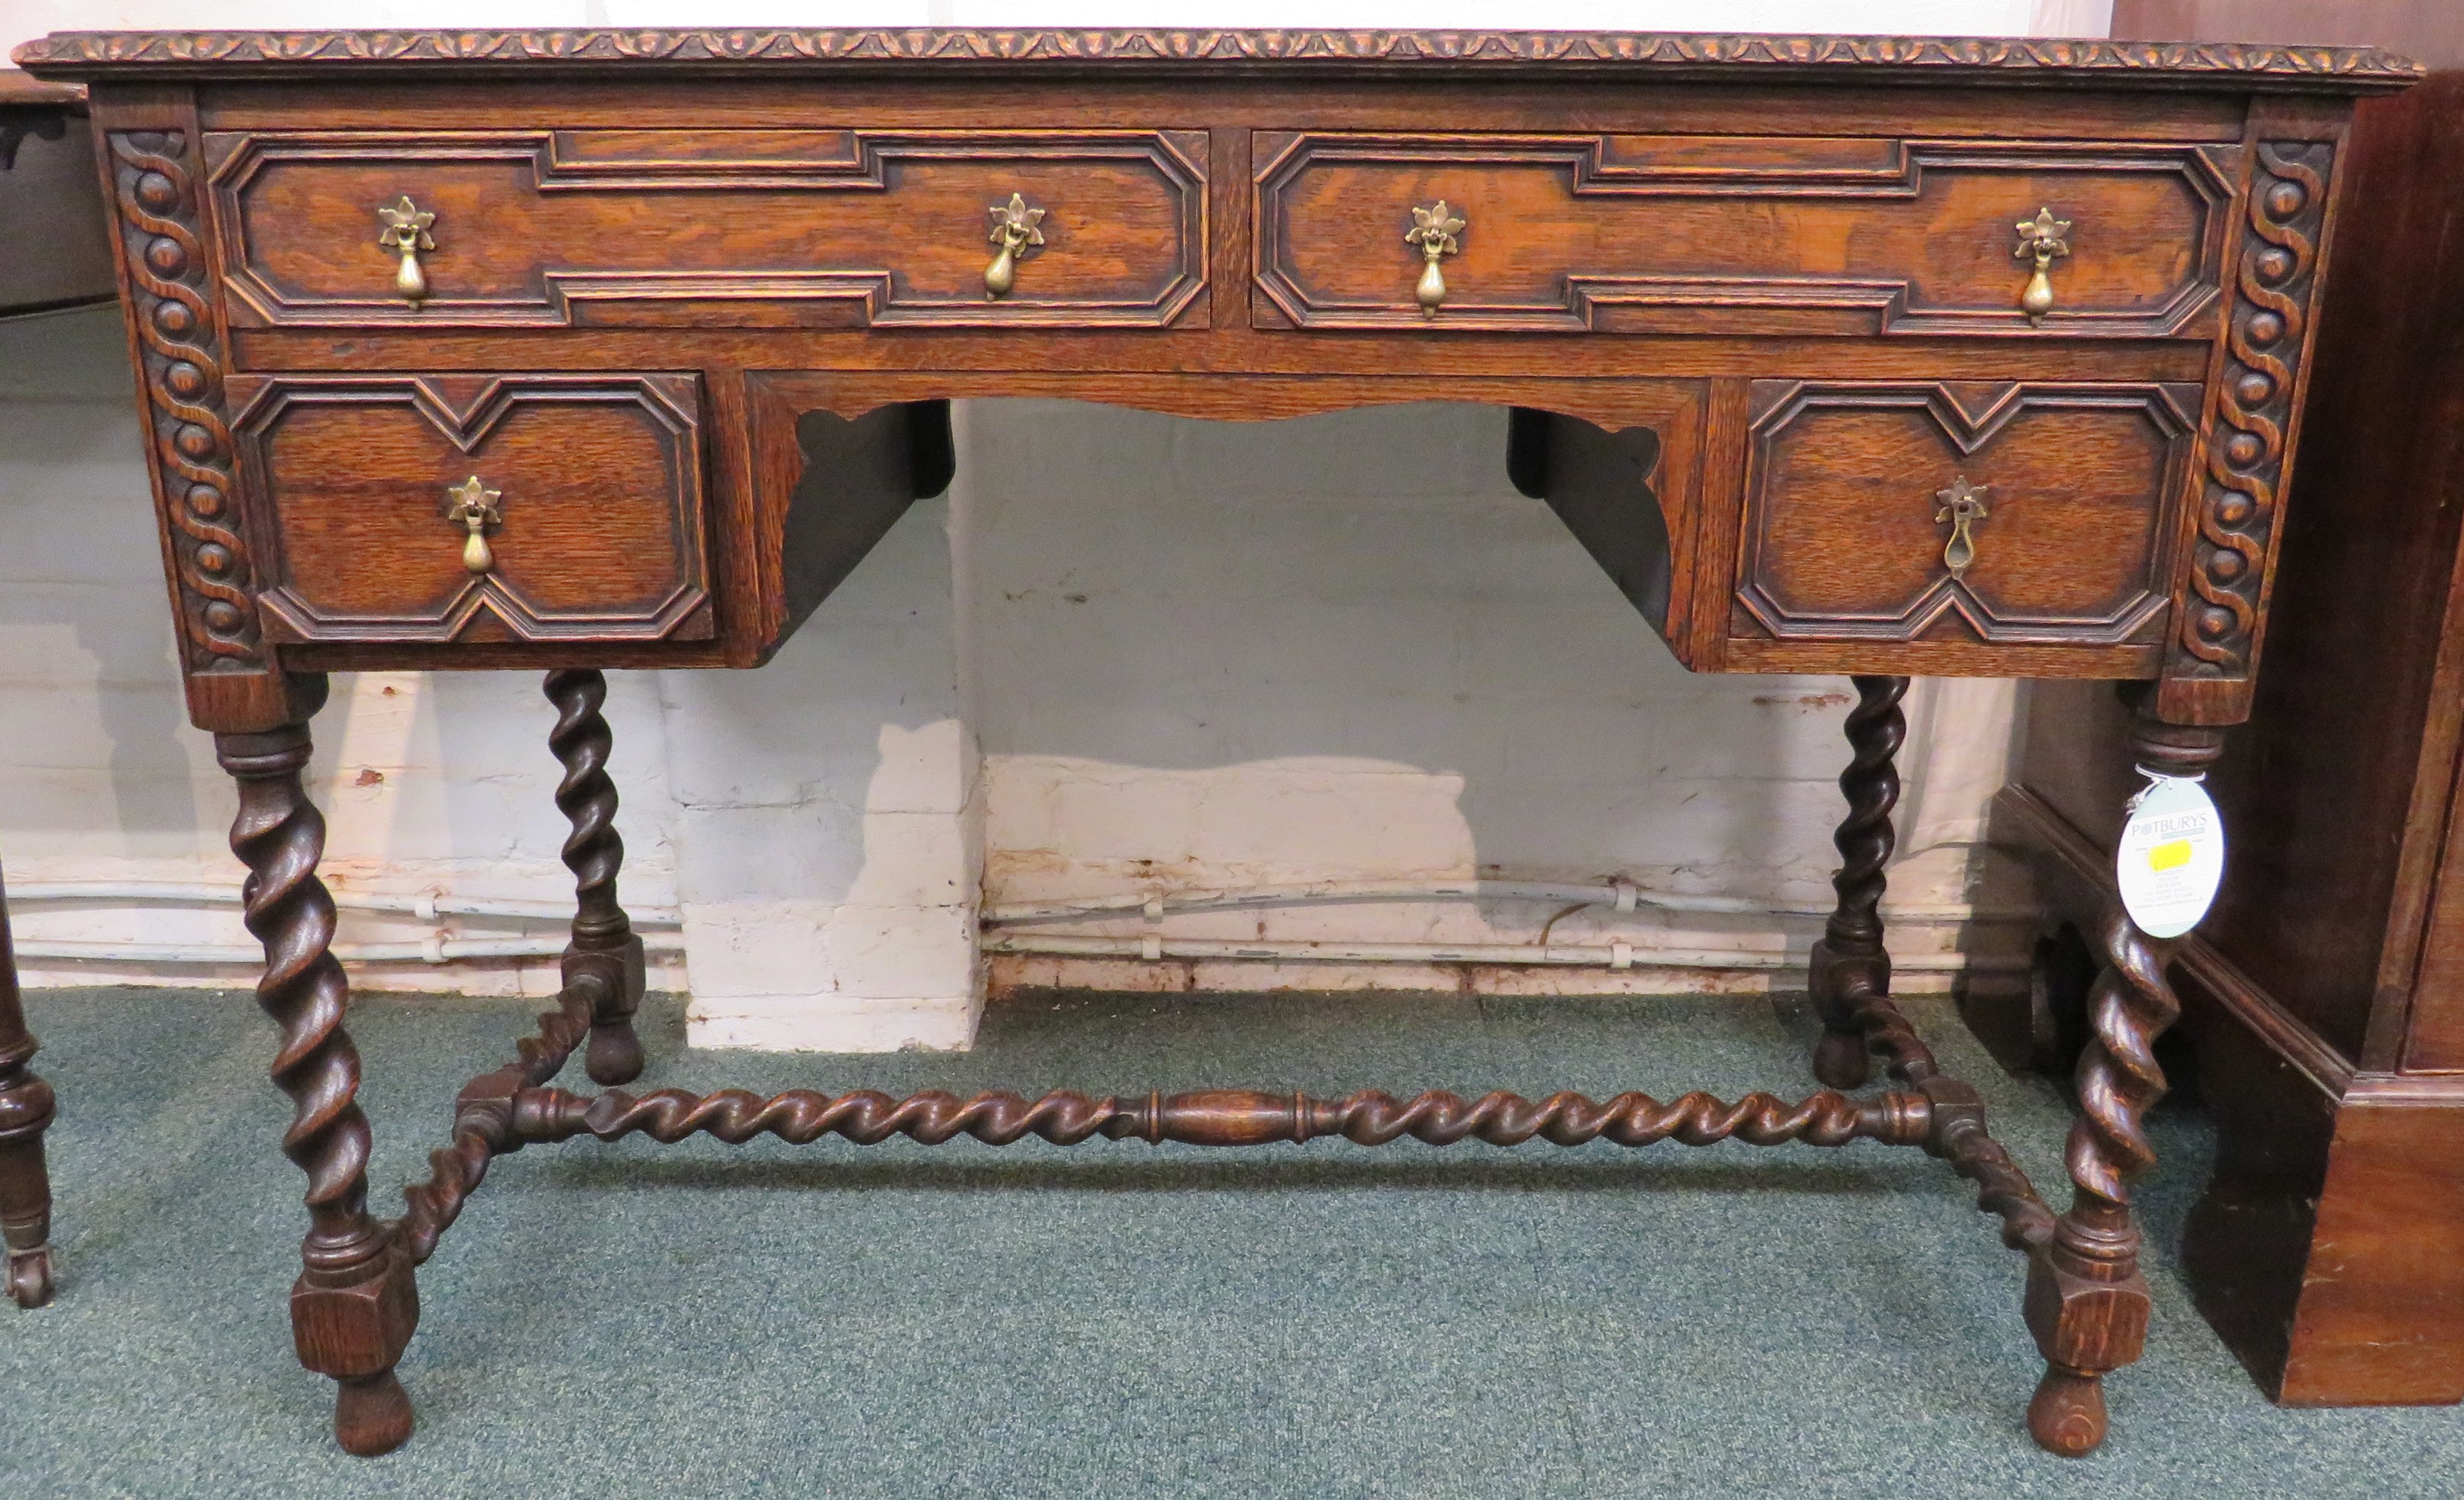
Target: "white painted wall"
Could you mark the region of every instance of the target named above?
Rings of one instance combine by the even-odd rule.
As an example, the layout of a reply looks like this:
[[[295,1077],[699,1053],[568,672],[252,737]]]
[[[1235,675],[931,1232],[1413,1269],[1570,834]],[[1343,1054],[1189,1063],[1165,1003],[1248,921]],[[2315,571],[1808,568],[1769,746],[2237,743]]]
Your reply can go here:
[[[1648,962],[1664,946],[1803,953],[1827,890],[1844,683],[1684,673],[1548,513],[1504,483],[1502,413],[1445,405],[1386,408],[1255,428],[1052,403],[983,402],[960,408],[960,478],[948,501],[920,505],[761,673],[623,673],[611,678],[629,906],[649,915],[657,984],[692,988],[695,1040],[714,1045],[864,1048],[965,1045],[984,991],[978,907],[1328,881],[1610,880],[1735,899],[1753,910],[1726,917],[1580,910],[1556,923],[1552,943],[1633,946],[1631,970],[1001,957],[995,981],[1190,988],[1382,984],[1592,992],[1612,987],[1761,988],[1769,965],[1671,971]],[[103,880],[235,890],[223,835],[232,799],[181,709],[124,357],[109,312],[0,323],[0,512],[12,518],[0,573],[0,845],[12,893]],[[318,795],[332,820],[326,875],[348,901],[442,893],[447,905],[556,901],[567,892],[536,681],[493,673],[344,678],[319,726]],[[1947,982],[1955,949],[2005,956],[2011,937],[1970,930],[1968,904],[2014,898],[1976,853],[1983,802],[2002,781],[2014,703],[2007,683],[1937,683],[1913,695],[1895,949],[1922,965],[1910,987]],[[111,898],[14,903],[30,982],[244,979],[246,938],[230,905]],[[708,24],[652,0],[531,4],[7,0],[0,44],[55,27]],[[1641,5],[1558,0],[1512,25],[2101,33],[2108,9],[2060,0],[1820,0]],[[1033,928],[1128,938],[1453,945],[1533,941],[1563,903],[1394,900]],[[757,2],[729,8],[728,23],[1483,25],[1502,19],[1492,3],[1197,6],[1157,0],[851,7]],[[359,983],[477,992],[553,987],[553,959],[406,957],[434,939],[554,947],[556,924],[532,915],[345,910]]]

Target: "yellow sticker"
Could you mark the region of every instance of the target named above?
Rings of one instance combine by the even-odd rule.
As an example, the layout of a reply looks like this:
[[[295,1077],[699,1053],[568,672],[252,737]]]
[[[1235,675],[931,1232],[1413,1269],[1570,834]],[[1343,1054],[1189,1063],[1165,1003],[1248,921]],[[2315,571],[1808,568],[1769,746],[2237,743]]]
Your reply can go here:
[[[2153,847],[2147,853],[2147,862],[2151,871],[2162,871],[2187,865],[2193,856],[2193,843],[2188,839],[2175,839]]]

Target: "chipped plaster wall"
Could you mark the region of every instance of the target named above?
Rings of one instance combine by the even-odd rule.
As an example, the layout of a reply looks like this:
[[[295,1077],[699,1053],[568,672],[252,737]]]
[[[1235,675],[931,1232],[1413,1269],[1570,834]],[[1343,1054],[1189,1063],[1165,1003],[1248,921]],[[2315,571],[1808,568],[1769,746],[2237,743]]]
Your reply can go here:
[[[1798,905],[1828,900],[1847,686],[1840,679],[1694,675],[1684,672],[1551,513],[1506,483],[1503,409],[1433,404],[1367,409],[1270,424],[1209,423],[1047,402],[977,403],[969,448],[986,812],[985,900],[998,908],[1109,895],[1353,881],[1630,881],[1649,889]],[[2013,723],[2009,683],[1926,683],[1915,695],[1894,905],[1963,910],[1990,874],[1975,852],[1983,803],[2001,783]],[[999,980],[1182,986],[1416,984],[1573,991],[1758,986],[1731,972],[1355,965],[1115,961],[998,960]],[[1533,941],[1564,902],[1425,901],[1299,907],[1072,924],[1071,933],[1199,938],[1457,944]],[[1655,918],[1594,909],[1564,915],[1551,934],[1559,942],[1806,947],[1819,920]],[[1960,941],[1956,915],[1909,921],[1896,938],[1911,954]]]
[[[1548,515],[1504,485],[1500,414],[1459,407],[1391,408],[1252,429],[1031,402],[961,408],[961,477],[948,502],[919,505],[769,668],[757,674],[613,674],[627,904],[653,916],[654,983],[690,988],[697,1041],[850,1048],[965,1043],[987,978],[974,942],[978,903],[1332,878],[1604,877],[1800,905],[1823,897],[1839,761],[1839,683],[1683,673]],[[0,620],[0,849],[12,886],[104,879],[237,885],[224,843],[231,795],[180,705],[121,336],[109,311],[0,325],[0,504],[12,519]],[[319,724],[314,792],[330,816],[327,876],[342,892],[552,901],[568,892],[537,683],[517,674],[374,674],[342,679]],[[1922,685],[1910,704],[1909,788],[1892,899],[1939,909],[1894,938],[1911,953],[1963,942],[1962,903],[2003,898],[1973,849],[1983,799],[2000,783],[2013,702],[2007,684]],[[17,0],[0,19],[0,46],[52,27],[694,24],[660,0],[584,0],[517,7],[447,0]],[[2094,0],[1778,0],[1721,5],[1559,2],[1513,25],[1933,32],[2101,31]],[[1488,0],[1355,0],[1338,13],[1153,0],[1059,0],[1025,11],[970,0],[863,7],[752,0],[728,13],[735,24],[1497,24]],[[1290,984],[1758,987],[1747,974],[1002,960],[996,980],[1195,987]],[[1363,941],[1530,941],[1555,908],[1406,901],[1171,919],[1175,933]],[[246,950],[228,904],[21,903],[18,933],[33,951],[83,942]],[[357,962],[362,985],[540,994],[555,982],[552,959]],[[550,920],[344,912],[345,943],[555,937]],[[246,982],[249,964],[29,958],[30,982]],[[1637,936],[1803,951],[1808,920],[1678,922]],[[1560,939],[1637,921],[1585,911],[1558,921]]]

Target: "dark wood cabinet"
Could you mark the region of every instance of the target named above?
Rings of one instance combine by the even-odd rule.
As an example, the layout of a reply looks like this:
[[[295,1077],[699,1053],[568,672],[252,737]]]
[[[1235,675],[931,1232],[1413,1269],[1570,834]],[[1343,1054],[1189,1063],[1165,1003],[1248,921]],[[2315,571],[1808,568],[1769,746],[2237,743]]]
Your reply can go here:
[[[2320,297],[2321,331],[2270,610],[2275,631],[2250,716],[2209,778],[2228,820],[2232,850],[2217,907],[2173,969],[2218,1134],[2217,1170],[2188,1226],[2184,1254],[2200,1308],[2269,1394],[2289,1404],[2427,1403],[2464,1400],[2464,11],[2443,0],[2327,7],[2225,0],[2146,6],[2123,0],[2115,12],[2120,34],[2325,39],[2360,34],[2414,51],[2436,69],[2421,88],[2360,108],[2343,163],[2350,210]],[[2061,904],[2084,916],[2107,883],[2123,715],[2098,693],[2041,685],[2031,707],[2022,786],[2004,795],[2002,827],[2040,853]],[[2049,1021],[1992,1010],[1974,1019],[2013,1054],[2045,1040]]]

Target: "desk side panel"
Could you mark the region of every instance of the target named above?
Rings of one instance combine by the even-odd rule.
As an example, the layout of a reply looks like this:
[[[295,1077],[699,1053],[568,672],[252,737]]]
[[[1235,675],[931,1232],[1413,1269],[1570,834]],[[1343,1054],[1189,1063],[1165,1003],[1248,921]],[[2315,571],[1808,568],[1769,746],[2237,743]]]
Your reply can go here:
[[[206,195],[201,139],[192,100],[185,88],[128,87],[95,90],[91,107],[103,190],[113,211],[112,245],[129,339],[181,661],[192,720],[201,728],[231,732],[271,729],[295,718],[307,697],[295,694],[259,626],[254,591],[258,574],[240,526],[241,479],[223,382],[231,369],[219,285],[211,275],[214,231]]]

